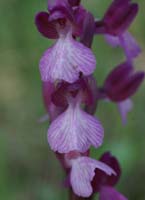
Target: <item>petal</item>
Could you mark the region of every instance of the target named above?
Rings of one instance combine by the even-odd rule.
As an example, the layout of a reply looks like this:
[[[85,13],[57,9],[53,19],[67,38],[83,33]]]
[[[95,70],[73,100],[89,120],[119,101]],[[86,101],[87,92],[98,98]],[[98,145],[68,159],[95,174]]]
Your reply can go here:
[[[121,37],[120,40],[120,44],[124,50],[128,59],[129,60],[130,60],[137,57],[141,52],[141,49],[137,42],[134,38],[129,32],[125,32]]]
[[[74,193],[78,195],[79,196],[85,197],[89,197],[92,194],[93,190],[91,185],[91,181],[92,181],[95,174],[95,169],[98,168],[102,170],[108,174],[110,175],[113,173],[115,173],[110,167],[103,163],[99,161],[91,159],[92,158],[86,157],[80,157],[72,161],[72,167],[70,176],[70,180]]]
[[[116,173],[116,175],[112,174],[111,176],[106,174],[106,173],[99,169],[96,169],[95,171],[95,175],[92,182],[93,190],[94,192],[98,192],[100,189],[100,187],[105,185],[112,186],[116,185],[119,180],[121,173],[121,171],[119,163],[116,157],[113,156],[109,153],[111,152],[105,152],[101,157],[99,160],[104,163],[111,167]]]
[[[137,42],[134,38],[129,32],[125,32],[125,33],[119,36],[112,36],[108,34],[106,34],[104,35],[107,42],[113,47],[119,46],[122,47],[126,55],[127,59],[128,62],[133,61],[131,60],[135,58],[141,53],[141,49]]]
[[[50,22],[49,19],[49,14],[46,12],[41,12],[37,14],[35,18],[35,23],[39,32],[45,37],[46,37],[50,39],[57,39],[58,37],[58,33],[56,29],[56,23],[54,22]]]
[[[127,122],[127,116],[128,112],[130,112],[132,110],[133,106],[133,102],[129,99],[126,100],[121,102],[117,104],[118,106],[119,111],[121,116],[123,125],[125,125]]]
[[[100,193],[99,200],[127,200],[127,198],[121,194],[112,187],[103,186],[105,187],[101,187]]]
[[[60,153],[67,153],[70,151],[76,150],[80,152],[84,152],[88,150],[91,145],[95,146],[96,148],[100,146],[102,144],[104,132],[103,128],[99,121],[94,117],[81,110],[78,104],[74,105],[71,102],[66,111],[56,118],[50,126],[50,127],[48,131],[48,141],[52,149],[52,150],[57,151]]]
[[[108,43],[113,47],[119,46],[120,45],[120,41],[118,37],[119,36],[113,36],[109,34],[104,34],[104,36],[107,42]]]
[[[91,48],[93,40],[95,28],[95,23],[94,18],[92,14],[88,12],[85,17],[84,21],[83,32],[81,36],[80,41],[86,46],[90,48]]]
[[[72,83],[78,79],[80,73],[81,71],[84,75],[88,75],[92,74],[95,69],[96,62],[95,57],[90,49],[86,47],[82,44],[73,39],[70,33],[68,33],[68,35],[57,40],[56,44],[47,50],[43,56],[40,61],[40,69],[41,77],[43,81],[48,81],[64,80],[70,83]]]
[[[138,4],[129,2],[130,1],[122,0],[115,0],[111,5],[107,11],[103,19],[103,20],[105,24],[106,32],[115,35],[119,35],[123,33],[130,25],[136,16],[138,12]]]
[[[122,101],[128,98],[129,98],[136,93],[144,79],[144,72],[136,72],[136,73],[132,75],[129,78],[128,76],[128,80],[124,80],[124,81],[120,87],[118,91],[116,91],[116,93],[114,97],[115,97],[114,100],[120,102],[118,101]]]
[[[86,11],[83,6],[79,6],[79,7],[76,8],[78,9],[74,9],[75,26],[72,28],[74,28],[73,33],[74,37],[75,35],[76,37],[81,35],[83,31],[84,21],[86,17],[88,12],[87,13],[87,9]]]
[[[67,0],[60,0],[62,1],[58,0],[48,0],[48,10],[50,11],[54,9],[56,7],[64,7],[68,6],[68,4]]]

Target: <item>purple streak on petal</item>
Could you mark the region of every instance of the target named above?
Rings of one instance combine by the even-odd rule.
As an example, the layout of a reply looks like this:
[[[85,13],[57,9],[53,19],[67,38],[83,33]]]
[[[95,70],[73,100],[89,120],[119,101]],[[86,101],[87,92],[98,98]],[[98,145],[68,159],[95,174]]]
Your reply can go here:
[[[37,14],[35,18],[35,23],[39,32],[45,37],[46,37],[50,39],[57,39],[58,37],[58,33],[56,29],[56,23],[54,22],[50,22],[49,19],[49,14],[46,12],[41,12]]]
[[[91,48],[93,40],[95,27],[95,23],[94,18],[92,14],[88,12],[86,15],[85,19],[84,20],[83,32],[80,39],[81,43],[82,43],[86,46],[90,48]]]
[[[95,170],[95,176],[92,182],[92,184],[94,192],[98,192],[103,185],[113,186],[116,185],[116,184],[119,180],[121,173],[121,171],[119,163],[117,159],[108,152],[107,152],[103,154],[99,160],[104,163],[111,167],[116,173],[116,176],[114,175],[109,176],[102,171],[98,169]]]
[[[127,200],[127,198],[113,188],[114,187],[108,187],[104,186],[102,187],[101,188],[99,198],[99,200]]]
[[[123,125],[126,125],[127,121],[127,116],[128,112],[130,112],[131,111],[133,107],[133,103],[130,99],[126,99],[125,101],[120,102],[116,105],[118,105],[118,107],[121,117]]]
[[[97,148],[101,145],[103,140],[104,132],[103,128],[100,122],[94,117],[88,114],[82,110],[81,109],[77,99],[72,99],[66,111],[56,118],[56,120],[51,124],[49,129],[48,132],[48,140],[52,150],[57,151],[60,153],[66,153],[70,151],[76,150],[80,152],[84,152],[88,150],[91,145],[92,145]]]
[[[72,187],[73,190],[76,195],[83,197],[88,197],[92,194],[93,190],[91,184],[91,182],[95,174],[95,169],[98,168],[108,174],[108,175],[115,174],[114,170],[113,170],[108,166],[100,161],[94,160],[88,157],[79,157],[79,158],[72,160],[72,167],[70,176],[70,180]]]
[[[40,61],[40,67],[41,79],[44,81],[49,81],[53,82],[57,80],[63,80],[68,82],[71,83],[75,82],[79,77],[81,71],[85,76],[92,74],[95,69],[96,64],[96,60],[94,55],[90,49],[86,47],[82,44],[78,42],[73,39],[71,33],[69,33],[65,36],[60,38],[52,47],[47,50],[43,56]]]

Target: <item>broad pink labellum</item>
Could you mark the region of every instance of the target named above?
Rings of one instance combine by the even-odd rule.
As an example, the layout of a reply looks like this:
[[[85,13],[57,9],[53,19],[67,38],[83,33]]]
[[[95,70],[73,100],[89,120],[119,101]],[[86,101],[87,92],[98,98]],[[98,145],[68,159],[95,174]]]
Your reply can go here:
[[[70,83],[72,83],[78,79],[81,71],[85,76],[92,74],[95,69],[96,64],[96,60],[95,57],[90,49],[86,47],[72,38],[72,34],[70,31],[66,36],[62,35],[52,47],[47,50],[43,56],[40,61],[40,67],[41,79],[44,81],[49,81],[53,82],[57,80],[64,80]]]
[[[77,101],[73,99],[69,104],[69,105],[66,111],[56,118],[51,124],[48,131],[48,141],[52,149],[52,150],[57,151],[60,153],[67,153],[70,151],[76,150],[80,152],[84,152],[88,150],[91,145],[92,145],[97,148],[101,145],[103,140],[104,132],[103,128],[100,122],[94,117],[90,115],[83,111],[80,107],[80,103],[74,101]]]
[[[76,159],[71,160],[72,165],[70,177],[70,180],[72,188],[75,194],[82,197],[88,197],[92,194],[93,190],[91,185],[91,181],[92,181],[95,174],[95,169],[97,168],[103,171],[108,175],[115,174],[114,170],[112,169],[108,166],[102,162],[92,159],[88,157],[79,157]]]

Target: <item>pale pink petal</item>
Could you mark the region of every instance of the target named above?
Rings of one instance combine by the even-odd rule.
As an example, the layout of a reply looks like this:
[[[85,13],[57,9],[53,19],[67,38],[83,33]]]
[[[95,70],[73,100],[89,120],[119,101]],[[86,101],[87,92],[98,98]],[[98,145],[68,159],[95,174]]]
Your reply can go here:
[[[73,36],[69,33],[65,36],[60,37],[54,45],[46,51],[40,61],[40,69],[41,77],[43,81],[47,81],[64,80],[70,83],[72,83],[78,79],[80,73],[81,71],[84,75],[88,75],[92,74],[95,69],[96,63],[95,57],[90,49],[85,46],[71,37]]]
[[[112,187],[106,186],[102,186],[104,187],[101,187],[99,198],[99,200],[127,200],[127,198],[117,191]]]
[[[125,125],[127,122],[127,116],[128,112],[130,112],[132,110],[133,106],[133,101],[132,103],[131,99],[127,99],[127,100],[120,102],[117,104],[118,106],[119,111],[121,116],[123,125]]]
[[[60,153],[67,153],[70,151],[76,150],[80,152],[84,152],[88,150],[88,148],[92,145],[97,148],[101,145],[103,140],[104,132],[103,128],[100,122],[94,117],[90,115],[83,111],[80,107],[80,105],[76,104],[77,105],[70,104],[65,112],[63,113],[59,116],[52,122],[48,131],[48,141],[52,149],[52,150],[57,151]]]
[[[102,170],[108,174],[108,175],[115,174],[114,169],[113,171],[110,167],[103,163],[99,161],[92,159],[88,157],[79,157],[79,158],[72,160],[72,167],[70,176],[70,180],[74,193],[78,195],[79,196],[85,197],[89,197],[92,193],[93,190],[91,184],[91,180],[92,182],[94,175],[95,177],[95,169],[98,168]]]

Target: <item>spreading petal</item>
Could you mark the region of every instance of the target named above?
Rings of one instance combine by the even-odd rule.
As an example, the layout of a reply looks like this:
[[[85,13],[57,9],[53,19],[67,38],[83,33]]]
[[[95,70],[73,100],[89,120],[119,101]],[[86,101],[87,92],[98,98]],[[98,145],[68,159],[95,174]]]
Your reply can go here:
[[[104,35],[107,42],[113,47],[119,46],[123,48],[126,55],[128,61],[130,61],[135,58],[141,53],[141,49],[137,42],[134,38],[129,32],[126,32],[121,35],[119,36],[112,36],[108,34],[106,34]]]
[[[112,187],[105,186],[101,187],[100,193],[99,200],[126,200],[128,199],[113,188],[113,187]]]
[[[76,150],[80,152],[84,152],[88,150],[88,148],[92,145],[97,148],[98,147],[102,144],[104,132],[103,128],[99,121],[94,117],[88,114],[82,110],[78,104],[78,103],[71,102],[68,107],[66,111],[56,118],[52,123],[48,131],[48,141],[52,149],[52,150],[57,151],[60,153],[67,153],[70,151]]]
[[[130,112],[132,110],[133,106],[133,102],[129,99],[126,100],[119,103],[118,104],[118,108],[122,119],[122,123],[125,125],[127,122],[127,116],[128,112]]]
[[[64,80],[70,83],[72,83],[78,79],[80,73],[81,71],[84,75],[88,75],[92,74],[95,69],[96,63],[95,57],[90,49],[86,47],[82,44],[76,41],[72,38],[72,34],[68,33],[66,37],[60,37],[54,45],[46,51],[40,61],[40,69],[41,77],[43,81],[47,81]]]
[[[134,37],[128,32],[126,32],[121,36],[120,40],[120,44],[124,50],[129,61],[133,59],[134,58],[135,58],[141,53],[141,49]]]
[[[97,168],[102,170],[109,175],[114,174],[115,174],[114,169],[113,171],[110,167],[103,163],[99,161],[97,161],[88,157],[78,157],[78,158],[73,160],[72,163],[72,167],[70,176],[70,180],[74,193],[78,195],[79,196],[85,197],[89,197],[92,194],[93,190],[91,185],[91,181],[92,181],[95,174],[95,169]]]

